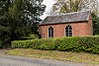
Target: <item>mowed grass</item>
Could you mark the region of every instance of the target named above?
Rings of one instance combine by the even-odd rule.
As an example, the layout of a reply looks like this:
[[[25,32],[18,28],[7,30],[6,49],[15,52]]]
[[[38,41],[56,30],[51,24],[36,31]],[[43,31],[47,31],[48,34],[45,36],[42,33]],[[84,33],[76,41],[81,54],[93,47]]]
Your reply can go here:
[[[48,59],[59,60],[64,61],[77,62],[90,63],[95,64],[99,64],[99,55],[87,53],[81,52],[66,52],[60,51],[46,50],[42,50],[28,49],[14,49],[7,51],[7,54],[12,55],[14,55],[23,56],[35,58]]]

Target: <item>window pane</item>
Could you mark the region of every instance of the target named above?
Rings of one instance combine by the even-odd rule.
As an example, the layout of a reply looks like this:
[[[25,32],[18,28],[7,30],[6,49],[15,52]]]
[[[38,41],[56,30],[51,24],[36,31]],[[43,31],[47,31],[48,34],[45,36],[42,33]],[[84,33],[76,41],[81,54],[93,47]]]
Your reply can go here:
[[[51,26],[49,29],[49,37],[53,37],[53,28]]]
[[[66,36],[72,36],[72,27],[68,25],[65,30],[66,34]]]

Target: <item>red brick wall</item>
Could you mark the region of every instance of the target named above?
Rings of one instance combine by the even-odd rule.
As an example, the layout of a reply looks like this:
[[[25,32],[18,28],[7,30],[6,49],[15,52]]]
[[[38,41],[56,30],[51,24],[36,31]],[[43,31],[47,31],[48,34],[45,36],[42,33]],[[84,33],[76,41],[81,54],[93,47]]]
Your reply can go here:
[[[40,33],[42,38],[48,38],[48,29],[49,27],[53,27],[54,31],[54,37],[62,37],[66,36],[65,33],[65,27],[69,25],[72,26],[72,35],[75,36],[89,36],[93,35],[92,26],[92,21],[91,16],[88,22],[78,22],[65,24],[60,24],[46,25],[40,25],[39,29],[39,33]]]
[[[93,35],[93,29],[92,18],[93,17],[89,16],[88,27],[87,26],[88,30],[88,34],[90,35]]]

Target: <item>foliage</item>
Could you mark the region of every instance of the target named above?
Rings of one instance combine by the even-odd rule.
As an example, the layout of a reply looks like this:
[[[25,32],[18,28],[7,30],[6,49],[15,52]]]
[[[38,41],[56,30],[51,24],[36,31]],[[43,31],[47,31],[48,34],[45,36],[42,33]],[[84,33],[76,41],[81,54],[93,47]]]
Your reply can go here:
[[[57,12],[58,13],[68,13],[73,12],[82,11],[91,10],[93,13],[93,11],[97,12],[98,8],[98,1],[96,0],[56,0],[56,2],[53,6],[53,10]]]
[[[29,48],[38,49],[47,50],[51,50],[55,49],[55,45],[53,39],[38,39],[40,40],[36,39],[35,40],[31,40],[17,41],[12,41],[12,48]]]
[[[5,27],[1,25],[0,26],[0,39],[4,42],[8,42],[6,41],[10,40],[10,36],[9,38],[10,32],[10,28],[9,27]]]
[[[36,34],[30,34],[30,36],[26,38],[31,39],[38,39],[38,35]]]
[[[39,48],[45,50],[52,50],[56,49],[56,47],[54,43],[54,39],[45,39],[41,40],[42,42],[42,43]]]
[[[99,54],[99,37],[64,37],[64,38],[50,39],[40,39],[32,40],[18,41],[12,41],[12,48],[31,48],[35,49],[48,50],[54,50],[67,51],[71,51],[82,52],[80,51],[94,53]]]
[[[0,39],[0,48],[2,48],[2,41]]]
[[[99,37],[73,37],[69,38],[62,38],[60,42],[58,38],[58,40],[56,40],[56,43],[59,45],[54,44],[56,45],[58,50],[67,51],[75,51],[79,52],[82,51],[86,52],[97,53],[98,55],[99,51]],[[59,42],[59,43],[58,44],[58,42]]]
[[[99,33],[99,17],[94,13],[92,13],[92,17],[93,25],[93,31],[94,35],[98,35]]]
[[[67,37],[60,39],[56,39],[55,44],[57,48],[57,50],[66,51],[77,51],[79,46],[78,42],[76,41],[78,41],[78,37],[72,37],[66,38]]]
[[[98,51],[99,47],[98,49],[99,45],[99,37],[83,37],[81,38],[80,38],[78,42],[82,48],[82,50],[86,52],[99,53],[99,49]]]
[[[29,48],[32,43],[31,40],[26,40],[28,41],[24,40],[22,41],[13,41],[12,44],[12,48]]]
[[[25,37],[29,35],[31,33],[38,34],[38,23],[40,20],[39,15],[40,17],[43,13],[45,8],[45,6],[41,4],[43,0],[1,0],[0,3],[0,39],[4,40],[2,41],[8,40],[10,41],[20,39],[23,37]]]

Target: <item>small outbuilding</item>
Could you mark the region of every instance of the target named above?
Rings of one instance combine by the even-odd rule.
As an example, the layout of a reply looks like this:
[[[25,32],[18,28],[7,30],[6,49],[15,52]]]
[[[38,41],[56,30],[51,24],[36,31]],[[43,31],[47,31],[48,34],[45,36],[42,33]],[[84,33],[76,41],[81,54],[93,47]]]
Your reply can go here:
[[[67,36],[67,37],[70,36],[92,36],[93,34],[93,32],[92,19],[91,12],[89,11],[85,11],[87,12],[78,12],[68,13],[64,15],[54,16],[49,16],[47,17],[40,23],[39,28],[39,33],[41,36],[41,38],[51,38],[49,37],[54,38],[52,37],[57,38]]]

